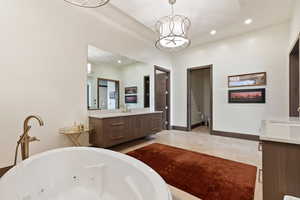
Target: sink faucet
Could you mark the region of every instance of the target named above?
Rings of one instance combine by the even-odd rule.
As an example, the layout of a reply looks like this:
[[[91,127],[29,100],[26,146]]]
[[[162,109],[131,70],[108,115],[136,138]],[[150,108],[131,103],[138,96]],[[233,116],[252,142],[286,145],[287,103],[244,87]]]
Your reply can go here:
[[[23,133],[18,142],[17,143],[16,151],[15,156],[15,160],[14,164],[15,166],[17,162],[18,148],[21,143],[21,150],[22,160],[24,160],[28,158],[29,156],[29,143],[35,141],[40,141],[35,137],[30,137],[28,133],[31,128],[32,127],[28,124],[31,119],[36,119],[39,123],[40,126],[44,126],[44,123],[42,119],[38,116],[30,115],[32,116],[29,116],[25,119],[23,127]]]
[[[131,112],[131,108],[130,110],[127,104],[124,104],[124,108],[123,108],[122,112],[126,113]]]

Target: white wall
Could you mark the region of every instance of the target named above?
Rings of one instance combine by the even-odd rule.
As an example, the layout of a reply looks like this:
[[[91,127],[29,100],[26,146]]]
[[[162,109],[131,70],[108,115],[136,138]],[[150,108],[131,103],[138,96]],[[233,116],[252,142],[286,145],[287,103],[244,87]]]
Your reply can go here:
[[[91,74],[95,79],[100,78],[106,79],[119,80],[123,77],[122,76],[121,72],[120,67],[111,65],[97,64],[92,64],[92,74]]]
[[[288,52],[289,24],[287,23],[270,27],[260,30],[202,46],[191,48],[174,56],[173,81],[173,125],[180,126],[186,126],[186,95],[187,89],[186,82],[186,68],[195,67],[213,64],[213,116],[214,130],[251,134],[259,134],[260,123],[262,119],[288,116]],[[231,75],[255,72],[262,72],[267,71],[268,76],[266,104],[228,104],[227,95],[228,90],[227,85],[227,77]]]
[[[300,1],[295,1],[295,3],[292,16],[290,27],[290,50],[299,36],[300,30]]]
[[[109,7],[95,9],[86,9],[74,7],[61,0],[28,0],[24,1],[16,0],[1,0],[0,17],[1,31],[0,44],[1,57],[0,90],[1,94],[0,107],[0,122],[1,126],[0,141],[0,167],[12,164],[16,142],[22,131],[22,124],[25,117],[31,114],[38,114],[45,120],[45,126],[39,129],[35,122],[30,134],[40,138],[41,142],[31,144],[31,152],[36,153],[50,149],[71,145],[67,138],[58,134],[58,129],[62,127],[72,125],[74,121],[86,121],[87,117],[86,92],[86,84],[87,46],[90,44],[100,49],[113,52],[151,64],[155,64],[170,67],[171,63],[170,58],[153,48],[153,41],[145,40],[142,36],[126,29],[132,25],[123,18],[115,21],[122,24],[113,23],[110,16]]]
[[[144,108],[144,76],[149,76],[150,78],[150,108],[154,109],[154,66],[152,66],[148,64],[138,62],[134,64],[122,67],[121,69],[122,71],[122,77],[123,87],[121,91],[122,102],[125,102],[124,98],[125,91],[125,87],[130,87],[137,86],[138,88],[138,95],[137,93],[138,99],[138,103],[136,104],[128,104],[129,109],[130,108]]]

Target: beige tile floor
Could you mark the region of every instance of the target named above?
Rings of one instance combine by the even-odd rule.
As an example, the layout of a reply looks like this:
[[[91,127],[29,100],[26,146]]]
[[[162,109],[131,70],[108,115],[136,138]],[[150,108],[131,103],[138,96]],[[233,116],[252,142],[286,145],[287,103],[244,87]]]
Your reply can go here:
[[[219,157],[236,161],[254,165],[258,167],[258,169],[261,168],[261,162],[262,156],[260,152],[258,152],[258,142],[238,139],[224,137],[218,136],[213,136],[209,134],[207,128],[200,127],[195,129],[191,132],[177,131],[173,130],[169,131],[163,131],[155,135],[148,138],[128,143],[112,148],[114,150],[125,153],[144,146],[148,145],[152,143],[160,143],[174,146]],[[186,193],[171,186],[170,187],[172,194],[174,200],[198,200],[200,199]],[[257,180],[255,192],[255,196],[254,200],[262,200],[262,184]]]

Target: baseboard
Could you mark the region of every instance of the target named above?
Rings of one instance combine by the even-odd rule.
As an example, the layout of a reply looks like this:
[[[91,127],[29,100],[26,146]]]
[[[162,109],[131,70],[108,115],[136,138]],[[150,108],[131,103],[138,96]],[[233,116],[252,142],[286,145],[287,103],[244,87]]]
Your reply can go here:
[[[245,134],[239,133],[230,132],[220,131],[213,130],[212,132],[211,130],[211,135],[213,135],[227,137],[242,139],[255,141],[259,141],[260,140],[258,135]],[[188,129],[187,127],[179,126],[171,126],[171,129],[174,130],[184,131],[188,131]]]
[[[226,137],[228,137],[242,139],[250,140],[255,141],[260,141],[259,136],[255,135],[246,134],[236,133],[231,132],[217,131],[213,130],[211,134],[214,135]]]
[[[188,128],[187,127],[177,126],[173,126],[171,127],[173,131],[174,130],[185,131],[188,131]]]
[[[191,129],[193,129],[200,126],[204,126],[205,124],[205,122],[201,122],[191,125]]]

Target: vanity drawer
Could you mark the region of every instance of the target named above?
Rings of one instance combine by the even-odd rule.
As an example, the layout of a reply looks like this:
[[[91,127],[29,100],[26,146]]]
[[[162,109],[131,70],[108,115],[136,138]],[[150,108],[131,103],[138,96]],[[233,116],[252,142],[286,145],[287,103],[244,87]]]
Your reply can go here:
[[[103,136],[104,146],[106,147],[111,146],[122,143],[123,142],[127,140],[128,140],[129,136],[128,131],[128,119],[127,119],[123,117],[118,117],[120,118],[114,118],[104,119],[103,124],[104,124],[103,129]]]
[[[151,133],[154,134],[161,131],[163,127],[163,122],[162,113],[159,113],[151,115]]]
[[[120,117],[116,118],[109,118],[102,120],[104,121],[104,125],[105,129],[106,127],[108,128],[112,127],[110,128],[116,127],[125,126],[125,121],[123,117]]]
[[[162,129],[162,121],[163,123],[162,117],[162,113],[156,113],[158,114],[144,115],[139,116],[140,124],[141,124],[140,131],[139,135],[143,137],[148,135],[157,133],[161,131]]]

